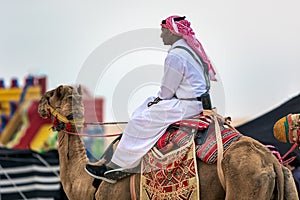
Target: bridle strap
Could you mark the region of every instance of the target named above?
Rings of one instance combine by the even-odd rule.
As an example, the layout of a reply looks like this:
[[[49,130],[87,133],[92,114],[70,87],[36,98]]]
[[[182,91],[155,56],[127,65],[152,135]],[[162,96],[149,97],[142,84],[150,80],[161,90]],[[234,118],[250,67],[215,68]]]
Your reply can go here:
[[[55,117],[57,117],[58,120],[65,123],[66,124],[70,123],[70,124],[74,125],[75,124],[84,124],[84,119],[74,120],[75,119],[71,120],[67,119],[66,117],[62,115],[51,106],[52,105],[47,104],[47,109],[49,113],[50,114]]]
[[[68,146],[67,157],[69,161],[70,158],[70,135],[68,135]]]

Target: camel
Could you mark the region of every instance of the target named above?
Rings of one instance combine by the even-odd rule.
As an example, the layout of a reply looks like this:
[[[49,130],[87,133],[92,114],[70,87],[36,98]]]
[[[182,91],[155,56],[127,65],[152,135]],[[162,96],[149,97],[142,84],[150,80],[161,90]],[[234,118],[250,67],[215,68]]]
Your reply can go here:
[[[243,135],[238,141],[233,144],[224,154],[221,166],[223,170],[225,181],[225,188],[224,190],[219,180],[217,170],[217,164],[206,164],[198,159],[197,163],[200,191],[200,198],[206,200],[213,200],[224,199],[228,200],[243,199],[247,200],[260,199],[298,199],[296,188],[289,170],[283,167],[265,146],[255,140]],[[58,138],[58,148],[60,164],[60,176],[63,187],[66,194],[70,200],[90,200],[95,199],[99,200],[114,199],[131,199],[130,188],[130,178],[127,177],[113,184],[94,179],[85,172],[84,167],[89,161],[87,157],[83,142],[79,136],[67,134],[63,126],[59,131]],[[42,96],[39,105],[38,111],[42,118],[47,118],[52,113],[52,119],[57,122],[54,118],[58,115],[70,120],[83,119],[83,109],[81,88],[76,88],[69,86],[60,86],[55,89],[47,92]],[[83,127],[68,123],[69,132],[81,132]],[[139,184],[140,178],[137,174],[135,177],[137,199],[139,199]],[[101,160],[94,165],[101,165]],[[49,105],[52,109],[49,114]]]

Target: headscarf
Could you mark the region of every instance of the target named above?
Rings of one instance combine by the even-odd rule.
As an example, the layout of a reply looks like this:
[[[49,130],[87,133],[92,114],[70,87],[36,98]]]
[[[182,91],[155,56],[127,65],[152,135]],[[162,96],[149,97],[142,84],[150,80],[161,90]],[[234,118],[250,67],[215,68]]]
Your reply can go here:
[[[195,34],[190,26],[191,24],[189,21],[185,20],[185,17],[175,16],[171,16],[164,20],[163,19],[161,26],[170,30],[173,34],[178,35],[183,37],[187,43],[201,59],[205,62],[208,67],[208,74],[210,78],[210,80],[215,81],[217,81],[216,76],[215,78],[216,73],[202,46],[198,39],[195,36]]]

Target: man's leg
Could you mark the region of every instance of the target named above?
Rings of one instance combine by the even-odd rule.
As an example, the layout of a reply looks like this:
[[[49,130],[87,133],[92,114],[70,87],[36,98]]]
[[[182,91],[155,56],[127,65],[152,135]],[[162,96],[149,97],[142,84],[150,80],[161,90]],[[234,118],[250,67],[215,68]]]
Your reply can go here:
[[[112,183],[115,183],[116,181],[105,177],[104,174],[106,171],[118,168],[120,166],[118,166],[111,162],[110,161],[113,155],[114,151],[114,147],[115,143],[119,141],[121,139],[122,135],[120,135],[110,144],[103,154],[100,159],[104,159],[105,161],[103,165],[97,166],[89,164],[88,163],[85,167],[86,172],[93,177],[99,179]]]

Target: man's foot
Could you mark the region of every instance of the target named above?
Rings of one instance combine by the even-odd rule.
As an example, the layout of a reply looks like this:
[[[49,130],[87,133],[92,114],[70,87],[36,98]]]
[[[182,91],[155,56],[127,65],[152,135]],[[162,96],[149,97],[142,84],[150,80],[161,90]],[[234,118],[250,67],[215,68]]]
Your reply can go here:
[[[117,168],[119,169],[113,169],[109,170],[104,173],[104,176],[110,180],[114,180],[116,181],[124,178],[133,174],[132,172],[128,172],[126,169],[122,168]]]
[[[91,176],[97,179],[100,179],[110,183],[116,183],[116,180],[112,179],[109,178],[104,176],[104,173],[109,170],[111,170],[111,168],[110,168],[103,164],[104,165],[98,166],[87,164],[85,167],[86,172]]]

